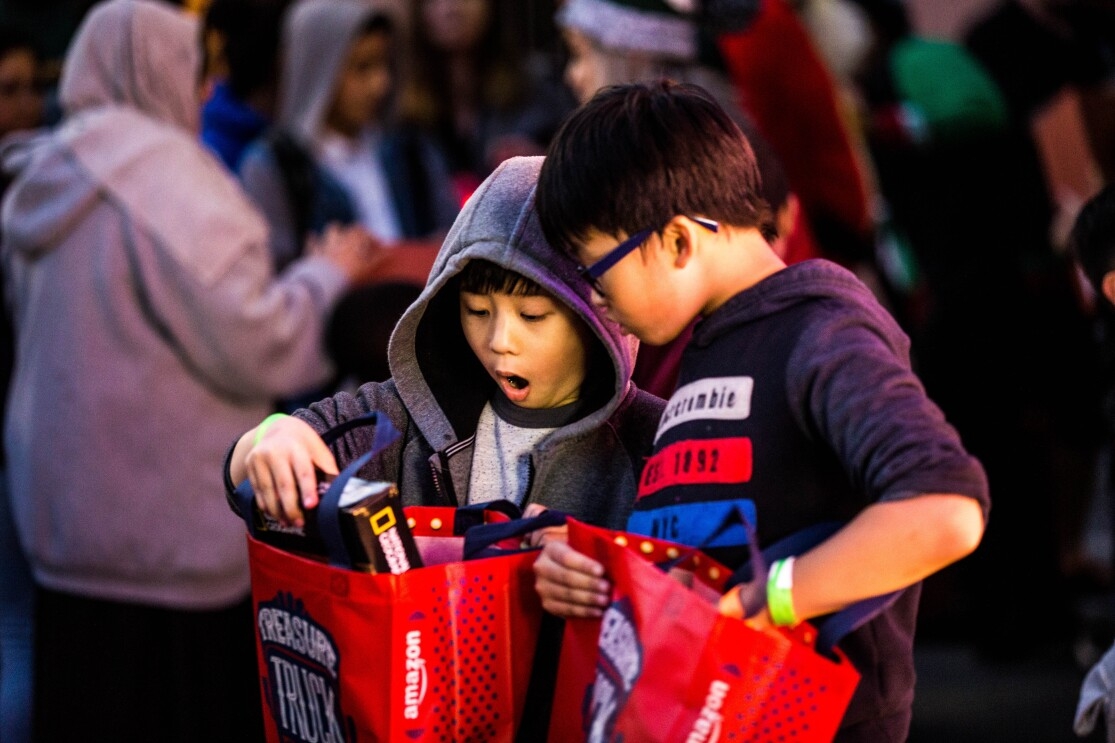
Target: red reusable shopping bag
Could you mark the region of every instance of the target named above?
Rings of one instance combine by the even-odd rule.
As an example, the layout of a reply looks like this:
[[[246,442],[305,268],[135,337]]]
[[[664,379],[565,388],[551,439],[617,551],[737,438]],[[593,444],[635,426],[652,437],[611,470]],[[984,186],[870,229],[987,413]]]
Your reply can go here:
[[[569,544],[603,564],[613,585],[613,599],[601,619],[566,621],[549,737],[551,742],[621,740],[625,743],[743,741],[750,743],[785,741],[811,743],[832,740],[860,676],[838,650],[831,660],[813,649],[816,632],[805,622],[793,630],[756,631],[740,620],[722,616],[707,595],[709,586],[719,589],[731,572],[701,553],[693,554],[682,565],[708,586],[687,587],[648,561],[672,558],[686,548],[652,539],[595,528],[570,519]]]
[[[268,741],[513,741],[531,673],[542,611],[533,583],[533,551],[424,567],[398,575],[360,573],[295,556],[249,538],[253,601],[266,728]],[[439,518],[451,524],[453,508]]]
[[[401,574],[369,574],[289,553],[248,536],[257,647],[266,735],[269,743],[372,741],[513,741],[522,718],[543,614],[531,569],[537,552],[510,550],[478,559],[462,560],[464,541],[499,526],[498,535],[477,538],[467,551],[476,553],[517,533],[550,525],[552,514],[507,524],[507,517],[497,506],[490,509],[421,507],[404,509],[424,564]],[[379,436],[373,450],[345,468],[322,499],[322,507],[353,473],[396,435],[388,421],[378,424],[392,436]],[[336,533],[331,537],[326,513],[316,514],[333,563],[344,562]],[[251,486],[245,482],[235,493],[242,514],[251,514]]]

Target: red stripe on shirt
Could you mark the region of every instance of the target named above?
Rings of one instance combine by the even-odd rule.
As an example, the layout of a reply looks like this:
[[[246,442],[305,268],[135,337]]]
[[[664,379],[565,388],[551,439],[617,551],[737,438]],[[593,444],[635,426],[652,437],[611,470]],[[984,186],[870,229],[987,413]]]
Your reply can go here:
[[[676,442],[667,446],[648,460],[643,470],[637,497],[642,498],[669,486],[703,484],[727,484],[747,482],[751,479],[753,462],[751,440],[746,437],[691,440]]]

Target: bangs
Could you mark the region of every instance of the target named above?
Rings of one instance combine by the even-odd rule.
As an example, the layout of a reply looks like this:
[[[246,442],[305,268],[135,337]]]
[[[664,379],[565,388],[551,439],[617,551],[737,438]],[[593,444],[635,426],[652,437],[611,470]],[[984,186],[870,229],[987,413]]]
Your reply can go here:
[[[516,272],[509,270],[487,260],[474,260],[469,262],[460,275],[460,291],[476,294],[487,294],[498,293],[516,296],[527,296],[550,295],[540,285]]]

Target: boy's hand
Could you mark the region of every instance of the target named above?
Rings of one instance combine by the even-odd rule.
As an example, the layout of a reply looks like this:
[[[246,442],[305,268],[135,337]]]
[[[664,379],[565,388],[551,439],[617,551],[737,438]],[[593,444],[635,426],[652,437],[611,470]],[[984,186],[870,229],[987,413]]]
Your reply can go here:
[[[525,547],[540,547],[551,541],[567,542],[568,538],[568,525],[561,525],[537,530],[528,534],[523,541]],[[523,518],[531,518],[539,515],[548,510],[545,506],[537,504],[529,504],[523,513]]]
[[[736,586],[720,597],[718,608],[720,614],[737,619],[743,619],[752,629],[765,630],[774,626],[765,605],[755,616],[745,617],[740,595],[741,591],[741,586]]]
[[[535,563],[536,588],[542,600],[543,608],[553,614],[563,617],[601,617],[604,607],[611,601],[611,584],[603,579],[604,569],[599,563],[571,548],[564,540],[547,541]]]
[[[254,491],[256,503],[261,510],[287,525],[303,526],[302,507],[309,508],[316,506],[318,501],[316,468],[328,474],[337,474],[338,470],[332,452],[315,431],[306,423],[298,418],[288,417],[276,421],[268,428],[260,441],[251,448],[244,459],[248,477]]]

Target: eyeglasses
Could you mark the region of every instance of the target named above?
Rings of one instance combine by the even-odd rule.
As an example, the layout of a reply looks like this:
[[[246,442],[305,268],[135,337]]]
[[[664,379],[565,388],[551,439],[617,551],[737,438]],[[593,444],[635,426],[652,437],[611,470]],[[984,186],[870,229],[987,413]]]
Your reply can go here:
[[[663,227],[640,230],[623,241],[601,258],[587,267],[582,265],[577,267],[577,273],[589,283],[598,295],[605,296],[599,281],[603,274],[613,267],[620,261],[648,240],[651,235],[660,231]],[[718,232],[720,225],[716,220],[700,217],[688,217],[693,221],[699,224],[712,232]]]

